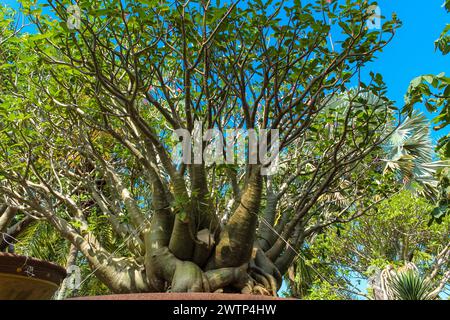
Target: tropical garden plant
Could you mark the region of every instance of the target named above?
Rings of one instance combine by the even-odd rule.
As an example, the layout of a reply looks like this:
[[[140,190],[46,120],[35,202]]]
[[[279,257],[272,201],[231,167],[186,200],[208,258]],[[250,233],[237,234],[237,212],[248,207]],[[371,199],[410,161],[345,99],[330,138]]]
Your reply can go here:
[[[430,213],[433,209],[433,202],[426,197],[420,194],[420,190],[406,189],[381,202],[379,206],[363,217],[348,224],[334,225],[307,241],[301,251],[302,254],[293,265],[287,276],[289,287],[288,294],[301,298],[344,299],[364,298],[371,299],[406,299],[405,295],[411,292],[410,297],[420,292],[428,299],[434,299],[448,295],[450,274],[450,247],[449,243],[450,221],[448,216],[444,217],[440,223],[430,223]]]

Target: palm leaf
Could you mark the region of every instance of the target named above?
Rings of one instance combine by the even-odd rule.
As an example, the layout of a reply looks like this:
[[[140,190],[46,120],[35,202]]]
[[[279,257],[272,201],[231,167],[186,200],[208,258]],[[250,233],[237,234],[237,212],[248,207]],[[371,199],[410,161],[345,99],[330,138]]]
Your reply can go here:
[[[414,270],[407,270],[397,274],[392,280],[391,284],[395,300],[427,300],[432,290],[431,285]]]
[[[449,161],[432,161],[434,152],[429,130],[429,122],[423,114],[416,112],[402,122],[390,135],[384,148],[386,155],[384,172],[394,172],[403,183],[409,186],[412,182],[416,182],[423,187],[423,192],[427,197],[435,198],[438,184],[435,176],[436,170],[449,166]]]

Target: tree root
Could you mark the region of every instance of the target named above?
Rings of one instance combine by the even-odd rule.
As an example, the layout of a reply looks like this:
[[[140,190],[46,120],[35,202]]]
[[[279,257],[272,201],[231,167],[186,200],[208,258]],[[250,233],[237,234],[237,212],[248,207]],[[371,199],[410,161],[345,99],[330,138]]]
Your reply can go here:
[[[280,288],[282,279],[281,275],[276,267],[265,255],[261,248],[256,244],[253,249],[252,255],[252,259],[249,265],[249,274],[251,278],[251,282],[250,280],[243,289],[242,293],[248,293],[268,295],[273,296],[277,296],[277,292]]]
[[[239,267],[221,268],[205,272],[196,264],[190,261],[183,261],[175,257],[166,246],[165,247],[155,251],[147,256],[145,264],[146,265],[147,277],[150,283],[160,291],[181,292],[215,292],[223,288],[231,286],[241,290],[248,279],[247,270],[248,266],[245,264]]]

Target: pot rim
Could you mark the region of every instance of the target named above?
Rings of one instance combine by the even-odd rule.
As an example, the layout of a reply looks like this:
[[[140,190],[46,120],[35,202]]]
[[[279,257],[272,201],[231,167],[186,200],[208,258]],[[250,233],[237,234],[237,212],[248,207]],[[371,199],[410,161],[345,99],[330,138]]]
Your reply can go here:
[[[66,269],[54,263],[31,257],[9,253],[0,252],[0,274],[9,274],[13,275],[33,278],[48,281],[60,285],[67,275]]]

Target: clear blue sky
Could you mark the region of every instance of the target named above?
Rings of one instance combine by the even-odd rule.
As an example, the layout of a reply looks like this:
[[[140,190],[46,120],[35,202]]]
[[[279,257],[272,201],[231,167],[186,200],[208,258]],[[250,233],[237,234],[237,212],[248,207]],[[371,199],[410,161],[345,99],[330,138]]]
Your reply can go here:
[[[443,72],[450,76],[450,56],[445,56],[435,51],[434,42],[439,36],[446,24],[450,22],[450,16],[441,6],[445,0],[378,0],[383,15],[389,19],[394,11],[404,25],[398,30],[394,39],[379,56],[378,60],[369,65],[369,69],[382,74],[387,85],[389,98],[396,101],[398,107],[403,106],[403,97],[411,80],[415,77],[424,74],[436,74]],[[440,137],[449,132],[449,128],[433,133],[433,140]],[[424,107],[420,109],[426,113]],[[427,114],[430,118],[433,116]]]

